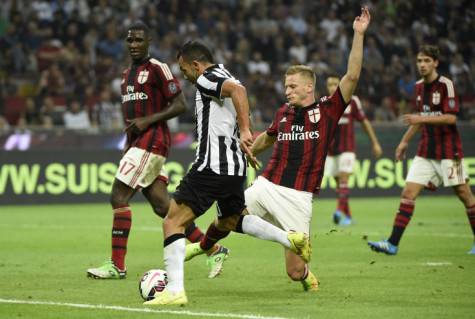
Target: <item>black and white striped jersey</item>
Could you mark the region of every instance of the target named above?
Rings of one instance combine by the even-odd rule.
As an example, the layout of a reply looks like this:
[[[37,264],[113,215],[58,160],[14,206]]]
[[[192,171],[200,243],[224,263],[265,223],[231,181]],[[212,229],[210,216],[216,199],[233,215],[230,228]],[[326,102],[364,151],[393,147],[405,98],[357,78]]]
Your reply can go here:
[[[223,83],[227,80],[235,81],[239,83],[222,64],[210,66],[203,74],[198,77],[196,84],[197,89],[195,111],[197,139],[198,144],[196,152],[196,157],[194,162],[192,168],[201,171],[205,169],[210,169],[217,174],[224,175],[245,176],[247,163],[246,158],[239,146],[239,129],[237,121],[237,114],[232,101],[231,97],[221,98],[221,90]]]

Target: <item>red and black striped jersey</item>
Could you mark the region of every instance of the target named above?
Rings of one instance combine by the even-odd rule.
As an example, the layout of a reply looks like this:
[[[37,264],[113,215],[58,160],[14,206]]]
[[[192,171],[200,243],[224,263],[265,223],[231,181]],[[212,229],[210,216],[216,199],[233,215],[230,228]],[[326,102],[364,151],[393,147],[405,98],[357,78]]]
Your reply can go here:
[[[429,116],[436,116],[449,113],[456,115],[459,110],[459,103],[452,81],[446,77],[442,76],[438,76],[436,80],[431,83],[424,83],[422,79],[415,83],[415,105],[418,112],[422,115]],[[418,146],[417,155],[421,157],[432,159],[462,159],[463,155],[461,139],[459,133],[455,124],[451,125],[435,125],[423,124],[421,138]]]
[[[328,154],[332,156],[340,154],[344,152],[355,152],[356,149],[355,144],[354,121],[362,122],[366,118],[360,99],[356,96],[352,96],[351,102],[346,108],[343,114],[338,123],[338,124],[333,141],[330,146]]]
[[[148,58],[139,64],[134,64],[123,72],[121,84],[122,104],[123,117],[125,121],[139,117],[147,116],[164,110],[172,99],[181,92],[180,84],[167,65],[153,58]],[[170,133],[166,121],[154,123],[145,130],[139,134],[133,133],[128,134],[127,139],[127,144],[129,147],[134,146],[167,157],[170,145]]]
[[[345,106],[339,87],[331,97],[324,97],[310,106],[304,107],[295,107],[285,104],[279,108],[272,123],[266,132],[270,136],[275,136],[276,140],[270,160],[262,174],[263,177],[276,184],[298,190],[315,193],[319,192],[329,145],[333,139],[338,122],[344,111]]]

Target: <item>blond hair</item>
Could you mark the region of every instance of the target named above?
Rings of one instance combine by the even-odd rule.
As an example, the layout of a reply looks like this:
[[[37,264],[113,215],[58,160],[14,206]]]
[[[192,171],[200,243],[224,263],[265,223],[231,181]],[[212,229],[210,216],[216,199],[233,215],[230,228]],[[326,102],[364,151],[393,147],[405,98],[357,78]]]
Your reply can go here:
[[[291,65],[287,70],[285,74],[285,76],[297,74],[301,74],[304,78],[307,78],[312,81],[312,84],[315,85],[316,81],[316,75],[312,68],[308,66],[304,65]]]

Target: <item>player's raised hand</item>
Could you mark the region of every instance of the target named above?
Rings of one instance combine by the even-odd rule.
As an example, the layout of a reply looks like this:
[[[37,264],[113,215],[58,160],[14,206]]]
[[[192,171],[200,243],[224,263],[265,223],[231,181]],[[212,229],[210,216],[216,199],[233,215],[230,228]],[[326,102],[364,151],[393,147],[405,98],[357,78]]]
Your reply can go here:
[[[368,7],[366,6],[361,9],[361,15],[356,17],[354,21],[353,26],[354,31],[359,33],[364,34],[367,29],[370,22],[371,18]]]

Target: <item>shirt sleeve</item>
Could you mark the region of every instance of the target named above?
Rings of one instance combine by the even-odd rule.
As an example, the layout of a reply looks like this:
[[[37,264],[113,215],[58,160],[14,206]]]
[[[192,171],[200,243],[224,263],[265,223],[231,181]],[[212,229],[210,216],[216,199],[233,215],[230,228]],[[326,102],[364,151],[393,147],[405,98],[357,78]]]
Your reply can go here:
[[[178,80],[172,73],[169,67],[166,63],[156,62],[158,63],[154,63],[156,72],[157,80],[157,85],[159,89],[167,100],[170,100],[181,92],[180,84]]]
[[[446,90],[442,102],[442,109],[443,113],[448,113],[457,114],[459,111],[459,104],[458,97],[456,94],[453,82],[449,79],[441,76],[440,81],[445,84]]]
[[[321,104],[323,105],[326,112],[330,117],[337,121],[340,119],[346,108],[347,107],[341,94],[340,88],[338,87],[336,91],[330,97],[326,97],[326,96],[321,99]]]
[[[218,76],[212,73],[201,74],[198,78],[196,85],[199,91],[204,95],[218,99],[221,99],[221,93],[223,84],[228,78]]]
[[[367,118],[366,117],[362,105],[361,101],[358,96],[353,96],[350,103],[351,105],[351,110],[353,118],[360,122]]]

